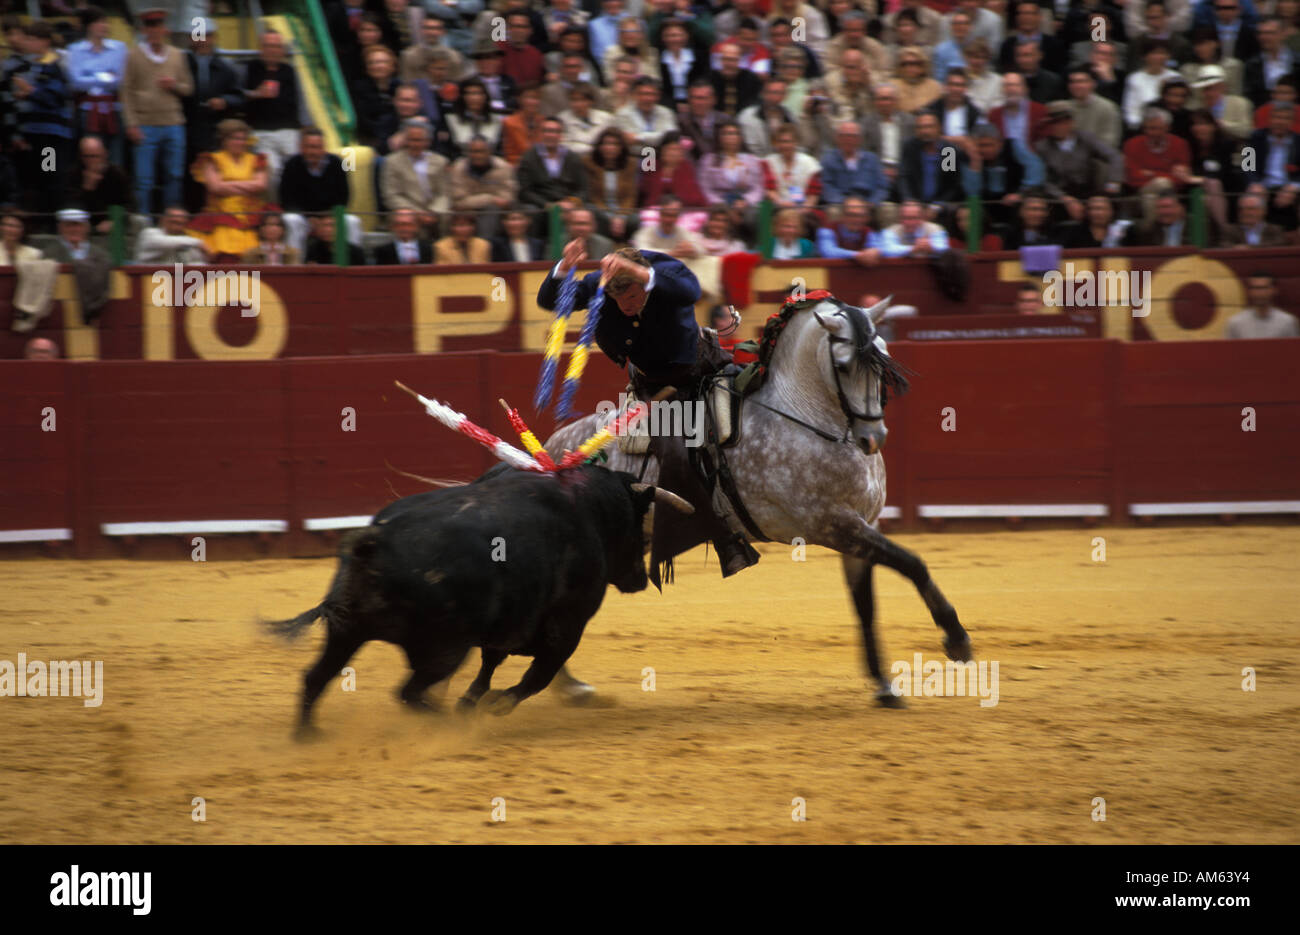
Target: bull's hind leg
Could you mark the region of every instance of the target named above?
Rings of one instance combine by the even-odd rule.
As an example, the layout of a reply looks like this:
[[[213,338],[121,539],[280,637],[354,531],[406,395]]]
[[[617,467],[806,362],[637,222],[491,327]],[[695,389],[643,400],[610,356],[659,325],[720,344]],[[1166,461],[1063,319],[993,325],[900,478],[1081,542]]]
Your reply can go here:
[[[442,707],[425,693],[429,687],[450,677],[460,665],[469,651],[468,646],[454,646],[417,653],[409,648],[407,654],[413,670],[412,675],[399,691],[399,700],[411,710],[437,713]]]
[[[341,670],[365,641],[330,630],[322,657],[304,674],[304,687],[301,699],[299,721],[295,734],[297,740],[309,740],[319,732],[311,722],[312,708],[325,687]]]
[[[489,691],[482,698],[478,707],[494,715],[504,715],[509,713],[522,701],[546,688],[576,648],[577,641],[571,645],[558,648],[548,647],[536,655],[518,684],[503,691]]]
[[[473,709],[485,693],[489,690],[491,679],[495,671],[504,660],[508,654],[502,651],[484,648],[481,651],[481,665],[478,674],[468,687],[465,693],[458,701],[457,710],[461,712],[466,712]]]
[[[885,707],[904,707],[903,698],[894,692],[891,684],[883,675],[880,664],[880,657],[874,627],[874,616],[873,563],[844,554],[842,561],[846,581],[850,589],[861,626],[868,673],[877,686],[876,701]]]
[[[571,673],[565,664],[559,671],[550,686],[559,696],[562,703],[573,706],[585,705],[592,702],[596,693],[594,686],[579,679]]]

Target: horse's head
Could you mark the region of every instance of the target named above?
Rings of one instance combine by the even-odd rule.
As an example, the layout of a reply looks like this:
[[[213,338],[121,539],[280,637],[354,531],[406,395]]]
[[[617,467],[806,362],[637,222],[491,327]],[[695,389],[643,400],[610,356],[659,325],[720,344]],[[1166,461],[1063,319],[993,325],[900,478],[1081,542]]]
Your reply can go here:
[[[888,354],[886,343],[876,330],[891,302],[892,296],[867,309],[852,306],[833,298],[825,299],[813,309],[814,318],[825,331],[826,354],[819,353],[818,367],[828,390],[836,400],[848,423],[848,432],[868,455],[883,450],[887,435],[883,411],[891,390],[899,394],[907,390],[908,385],[901,368]]]

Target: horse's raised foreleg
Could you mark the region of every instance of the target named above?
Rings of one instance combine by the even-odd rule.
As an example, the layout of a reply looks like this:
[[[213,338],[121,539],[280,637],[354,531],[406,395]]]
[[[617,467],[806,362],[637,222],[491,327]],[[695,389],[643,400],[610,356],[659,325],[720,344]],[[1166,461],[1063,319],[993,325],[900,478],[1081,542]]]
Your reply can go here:
[[[926,604],[936,625],[944,631],[944,649],[950,659],[961,662],[970,661],[973,657],[969,636],[959,621],[956,611],[947,600],[931,577],[926,565],[920,557],[891,541],[877,530],[864,524],[856,528],[848,547],[840,549],[847,555],[890,568],[911,581]]]
[[[842,561],[845,578],[852,595],[861,626],[868,672],[877,685],[876,700],[882,705],[888,707],[904,707],[903,698],[894,693],[891,683],[883,675],[880,664],[880,657],[874,630],[874,618],[873,563],[848,555],[842,555]]]

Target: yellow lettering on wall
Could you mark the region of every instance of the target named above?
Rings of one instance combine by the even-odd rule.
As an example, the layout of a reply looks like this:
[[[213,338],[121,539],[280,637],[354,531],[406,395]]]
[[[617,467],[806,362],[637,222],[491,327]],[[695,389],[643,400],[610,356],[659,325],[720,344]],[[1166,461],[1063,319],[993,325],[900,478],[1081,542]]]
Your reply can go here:
[[[263,281],[259,285],[259,300],[256,304],[257,314],[253,320],[257,329],[253,338],[247,345],[237,346],[229,344],[222,339],[215,328],[219,312],[237,316],[241,315],[241,309],[236,306],[221,308],[204,306],[179,309],[185,318],[185,333],[191,348],[199,358],[211,360],[262,360],[278,358],[288,339],[287,314],[283,301],[275,290]],[[167,314],[173,309],[160,309]]]
[[[1107,305],[1099,308],[1101,325],[1101,337],[1106,338],[1116,338],[1123,341],[1132,341],[1132,305]],[[1098,271],[1098,279],[1109,273],[1118,273],[1127,275],[1131,267],[1130,259],[1124,257],[1102,257]],[[1127,296],[1128,290],[1114,293]]]
[[[455,273],[411,276],[414,349],[418,353],[435,353],[442,350],[445,337],[495,334],[507,329],[513,316],[515,301],[506,287],[504,301],[492,301],[495,276],[490,273]],[[481,298],[483,305],[480,311],[444,312],[442,307],[443,298],[448,296]]]
[[[765,264],[759,264],[751,275],[751,296],[755,302],[774,312],[780,305],[774,307],[767,303],[761,303],[758,298],[759,292],[781,292],[787,295],[798,286],[805,292],[829,288],[829,273],[825,267],[801,266],[776,268]],[[841,296],[845,301],[856,302],[859,296]],[[742,312],[746,309],[737,309]]]
[[[143,359],[148,360],[171,360],[174,356],[174,310],[171,306],[155,304],[153,300],[154,285],[151,277],[143,276],[139,278],[141,289]]]
[[[1168,341],[1199,340],[1221,338],[1226,318],[1240,310],[1245,300],[1242,282],[1228,266],[1220,261],[1196,255],[1172,258],[1156,269],[1152,278],[1150,315],[1143,322],[1155,340]],[[1213,293],[1215,304],[1214,316],[1204,327],[1193,329],[1184,328],[1174,319],[1172,298],[1182,287],[1194,283],[1202,284]]]

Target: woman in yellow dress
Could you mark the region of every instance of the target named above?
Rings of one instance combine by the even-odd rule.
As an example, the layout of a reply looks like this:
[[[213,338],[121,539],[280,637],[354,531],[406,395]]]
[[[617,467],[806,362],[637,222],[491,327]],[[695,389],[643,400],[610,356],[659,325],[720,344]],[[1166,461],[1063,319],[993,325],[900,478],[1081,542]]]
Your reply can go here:
[[[257,228],[259,214],[267,208],[265,197],[268,185],[268,171],[265,156],[248,151],[251,128],[242,120],[228,119],[218,124],[217,131],[221,149],[201,155],[192,166],[193,176],[206,187],[207,195],[205,209],[191,221],[190,232],[203,240],[218,262],[236,260],[248,250],[258,245]]]

